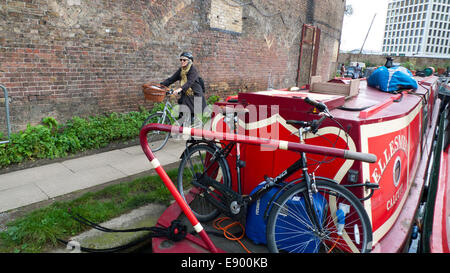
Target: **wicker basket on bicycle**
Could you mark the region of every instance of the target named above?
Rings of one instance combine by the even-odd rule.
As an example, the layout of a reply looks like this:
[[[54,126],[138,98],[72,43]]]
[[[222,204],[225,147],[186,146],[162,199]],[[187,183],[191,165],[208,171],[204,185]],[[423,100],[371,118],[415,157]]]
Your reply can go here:
[[[154,102],[162,102],[164,99],[168,90],[169,89],[165,86],[157,83],[150,82],[152,83],[147,83],[142,86],[143,92],[146,100],[148,100]]]

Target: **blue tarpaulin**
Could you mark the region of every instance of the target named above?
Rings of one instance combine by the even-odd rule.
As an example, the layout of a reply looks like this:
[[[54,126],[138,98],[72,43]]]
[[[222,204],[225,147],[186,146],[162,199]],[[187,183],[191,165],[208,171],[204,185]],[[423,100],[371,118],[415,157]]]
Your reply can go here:
[[[412,74],[409,70],[405,68],[400,66],[396,66],[389,68],[382,66],[373,72],[367,80],[367,84],[372,87],[374,87],[386,92],[392,92],[397,91],[401,89],[417,89],[418,85]]]

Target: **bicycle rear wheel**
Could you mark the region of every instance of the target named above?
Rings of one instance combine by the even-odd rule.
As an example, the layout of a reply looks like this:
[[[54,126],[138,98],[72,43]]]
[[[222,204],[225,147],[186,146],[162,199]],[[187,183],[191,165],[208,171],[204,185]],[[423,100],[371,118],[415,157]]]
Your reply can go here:
[[[170,132],[160,131],[153,130],[153,131],[148,132],[147,136],[148,144],[153,153],[163,148],[166,144],[170,136]],[[146,125],[151,123],[170,124],[170,118],[166,115],[163,114],[163,112],[156,112],[148,117],[144,122],[141,128],[141,129]]]
[[[269,217],[267,227],[267,239],[269,251],[274,252],[318,253],[345,252],[354,252],[359,253],[370,252],[372,243],[372,230],[369,218],[360,201],[348,190],[342,186],[328,181],[316,181],[317,193],[313,193],[315,212],[320,222],[320,232],[317,226],[312,224],[311,218],[312,212],[306,208],[305,203],[308,193],[306,183],[300,183],[295,185],[280,196],[273,204]]]
[[[183,154],[179,167],[177,181],[177,187],[182,197],[186,200],[184,192],[186,189],[190,189],[190,193],[195,197],[189,205],[197,219],[202,222],[210,221],[218,216],[220,212],[207,198],[205,189],[194,184],[207,177],[221,183],[227,187],[230,187],[231,182],[228,164],[224,158],[220,157],[215,157],[215,148],[205,144],[194,144],[186,149]],[[209,190],[215,191],[210,186]]]

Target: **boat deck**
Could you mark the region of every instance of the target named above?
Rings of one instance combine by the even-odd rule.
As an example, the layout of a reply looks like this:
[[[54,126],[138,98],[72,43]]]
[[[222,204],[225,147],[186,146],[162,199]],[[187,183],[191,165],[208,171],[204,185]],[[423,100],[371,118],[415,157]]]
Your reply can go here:
[[[424,95],[428,92],[429,86],[425,85],[429,79],[418,79],[418,83],[423,81],[423,84],[419,85],[418,89],[407,93],[408,90],[398,94],[383,92],[375,88],[368,86],[366,81],[361,81],[360,86],[360,91],[358,95],[347,100],[343,106],[333,110],[332,111],[333,116],[340,119],[358,121],[362,123],[380,122],[380,119],[384,120],[393,119],[405,115],[415,107],[421,100],[421,95]],[[342,110],[342,108],[350,109],[352,110]],[[361,108],[361,112],[357,110]]]
[[[198,236],[194,236],[195,232],[192,226],[177,204],[173,203],[163,214],[158,221],[158,225],[164,227],[169,227],[174,220],[178,220],[187,227],[187,235],[185,239],[178,242],[174,242],[165,238],[153,238],[152,240],[153,252],[158,253],[208,253],[206,245],[204,243]],[[235,221],[228,220],[214,224],[214,221],[205,223],[201,223],[214,244],[218,248],[219,252],[230,253],[269,253],[265,245],[259,245],[255,244],[245,236],[239,241],[225,238],[223,230],[219,230],[214,226],[225,227],[233,223]],[[238,237],[245,231],[242,227],[236,225],[229,228],[226,230]],[[193,197],[188,194],[186,196],[189,202]],[[225,216],[220,215],[216,220]]]

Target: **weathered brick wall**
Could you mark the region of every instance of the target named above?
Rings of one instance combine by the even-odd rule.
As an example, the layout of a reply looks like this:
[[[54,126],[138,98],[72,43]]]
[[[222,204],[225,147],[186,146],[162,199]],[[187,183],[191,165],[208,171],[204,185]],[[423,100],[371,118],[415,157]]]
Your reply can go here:
[[[315,5],[314,12],[314,25],[321,29],[321,35],[318,60],[317,75],[321,75],[323,79],[329,79],[334,77],[338,62],[338,57],[342,28],[343,12],[344,6],[342,1],[337,5],[337,1],[329,0],[323,0],[319,1],[314,1]]]
[[[263,0],[244,1],[230,0],[89,0],[0,0],[0,83],[8,88],[10,99],[11,123],[14,130],[22,129],[28,123],[34,124],[40,122],[43,117],[52,116],[61,122],[75,115],[84,116],[114,111],[121,112],[136,110],[142,105],[150,109],[150,103],[145,101],[141,91],[141,84],[148,81],[160,81],[171,75],[179,67],[178,55],[187,50],[194,52],[195,63],[206,82],[207,95],[217,94],[222,97],[239,92],[264,90],[268,87],[270,74],[271,85],[277,89],[296,85],[301,29],[304,23],[315,25],[322,30],[318,71],[325,79],[335,68],[334,52],[340,38],[343,14],[344,0],[300,0],[275,1]],[[3,118],[3,105],[0,106],[0,130],[5,128]]]

